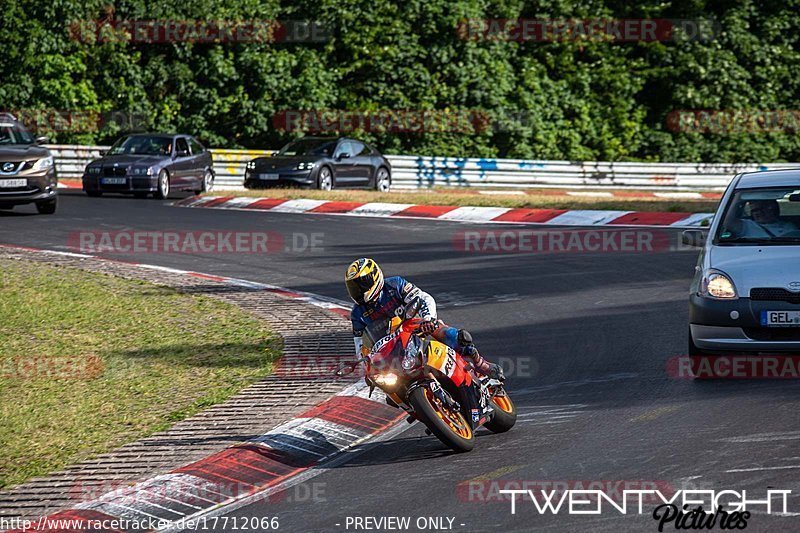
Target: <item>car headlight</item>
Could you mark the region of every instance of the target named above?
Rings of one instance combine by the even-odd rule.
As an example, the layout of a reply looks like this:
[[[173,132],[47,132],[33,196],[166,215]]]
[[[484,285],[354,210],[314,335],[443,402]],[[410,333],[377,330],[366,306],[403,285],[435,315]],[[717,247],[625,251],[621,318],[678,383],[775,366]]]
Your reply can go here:
[[[298,170],[310,170],[314,168],[315,164],[315,162],[301,162],[296,165],[295,169]]]
[[[709,270],[704,276],[701,285],[701,295],[718,299],[733,299],[738,298],[735,287],[732,281],[727,275],[722,272],[714,270]]]
[[[87,174],[91,174],[93,175],[100,174],[101,170],[101,166],[97,166],[91,167],[91,166],[86,169]]]
[[[54,163],[54,158],[51,156],[49,156],[44,158],[37,160],[34,164],[32,168],[33,171],[39,171],[48,169],[53,167]]]
[[[377,374],[374,378],[375,383],[381,386],[392,387],[397,383],[398,377],[395,373],[387,373],[385,374]]]
[[[255,169],[256,164],[254,160],[252,160],[246,163],[246,169],[250,169],[251,170]]]
[[[145,175],[149,176],[153,174],[153,171],[151,167],[135,167],[131,169],[131,174],[135,176],[138,176]]]

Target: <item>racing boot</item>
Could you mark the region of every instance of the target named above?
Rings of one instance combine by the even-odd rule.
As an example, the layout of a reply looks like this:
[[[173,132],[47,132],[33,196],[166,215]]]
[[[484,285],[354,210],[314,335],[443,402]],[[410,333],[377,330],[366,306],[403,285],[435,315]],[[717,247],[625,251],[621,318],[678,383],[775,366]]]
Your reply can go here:
[[[458,341],[461,348],[461,354],[469,359],[478,373],[485,376],[503,381],[505,377],[501,366],[490,362],[480,355],[472,340],[471,334],[467,331],[462,329],[458,333]]]

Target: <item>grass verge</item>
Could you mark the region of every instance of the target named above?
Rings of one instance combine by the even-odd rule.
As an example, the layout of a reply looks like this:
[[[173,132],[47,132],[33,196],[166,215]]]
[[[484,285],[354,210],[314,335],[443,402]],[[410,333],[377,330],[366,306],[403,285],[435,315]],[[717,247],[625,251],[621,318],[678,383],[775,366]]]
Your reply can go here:
[[[232,191],[216,191],[210,194],[216,196],[225,195],[295,199],[302,198],[337,201],[406,203],[424,205],[482,206],[541,209],[579,209],[703,213],[715,212],[718,201],[707,199],[667,199],[663,198],[571,196],[564,193],[558,194],[553,191],[534,192],[522,195],[516,194],[493,194],[489,195],[466,191],[455,192],[435,188],[432,192],[400,192],[382,193],[366,190],[351,190],[325,191],[297,189],[273,188],[275,189]]]
[[[256,319],[236,307],[208,297],[183,294],[166,287],[40,263],[0,260],[0,315],[2,322],[0,347],[0,488],[16,484],[106,451],[161,430],[213,404],[219,403],[271,371],[271,364],[281,353],[281,339]]]

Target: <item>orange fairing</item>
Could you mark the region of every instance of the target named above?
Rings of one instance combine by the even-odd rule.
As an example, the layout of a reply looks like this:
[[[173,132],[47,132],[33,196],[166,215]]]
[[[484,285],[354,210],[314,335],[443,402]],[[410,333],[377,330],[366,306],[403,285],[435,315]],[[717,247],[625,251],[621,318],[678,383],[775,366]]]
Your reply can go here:
[[[432,340],[429,344],[427,350],[427,365],[439,371],[450,378],[456,386],[471,385],[472,377],[466,367],[466,363],[453,349],[438,341]]]
[[[399,317],[393,317],[390,322],[390,326],[389,331],[391,333],[395,332],[402,324],[402,319]]]

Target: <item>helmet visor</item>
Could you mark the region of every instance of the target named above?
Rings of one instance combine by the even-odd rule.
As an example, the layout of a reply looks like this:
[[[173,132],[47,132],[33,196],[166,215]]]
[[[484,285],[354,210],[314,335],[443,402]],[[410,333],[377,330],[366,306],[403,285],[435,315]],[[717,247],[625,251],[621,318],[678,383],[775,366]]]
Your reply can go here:
[[[346,287],[350,296],[356,303],[363,304],[364,302],[364,295],[370,291],[375,284],[375,280],[372,275],[368,275],[346,281]]]

